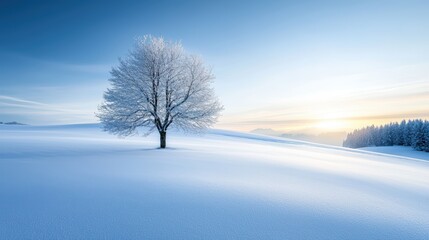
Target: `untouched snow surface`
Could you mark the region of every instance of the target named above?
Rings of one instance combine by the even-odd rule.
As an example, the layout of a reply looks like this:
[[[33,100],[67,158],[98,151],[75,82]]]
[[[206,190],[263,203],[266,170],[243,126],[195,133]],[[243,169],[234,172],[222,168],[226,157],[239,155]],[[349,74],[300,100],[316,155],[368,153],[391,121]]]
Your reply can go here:
[[[395,155],[412,158],[422,159],[425,160],[429,160],[429,153],[427,152],[422,151],[418,151],[412,148],[413,147],[403,146],[379,146],[377,147],[370,147],[358,148],[361,150],[386,154]]]
[[[336,147],[332,147],[278,138],[216,130],[201,136],[187,136],[179,134],[168,134],[169,149],[156,149],[158,135],[120,139],[100,131],[97,125],[72,125],[67,126],[34,127],[30,126],[0,126],[0,239],[429,239],[429,162]]]

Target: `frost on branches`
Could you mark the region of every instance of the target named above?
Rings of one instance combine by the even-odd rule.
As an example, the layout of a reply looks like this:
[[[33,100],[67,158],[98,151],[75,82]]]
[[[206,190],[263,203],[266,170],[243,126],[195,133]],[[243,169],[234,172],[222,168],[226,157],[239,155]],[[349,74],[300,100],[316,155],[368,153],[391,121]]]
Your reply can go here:
[[[112,69],[110,81],[111,85],[104,94],[104,101],[100,107],[97,116],[103,124],[104,130],[120,136],[127,136],[142,131],[146,135],[157,129],[160,135],[160,148],[166,148],[166,135],[168,127],[174,127],[184,131],[199,131],[207,129],[215,123],[222,108],[215,95],[211,84],[214,76],[198,57],[186,53],[180,43],[169,42],[163,39],[150,36],[146,36],[136,41],[135,47],[126,59],[120,59],[117,67]]]
[[[348,134],[346,139],[343,143],[344,147],[358,148],[372,146],[392,146],[396,145],[403,146],[410,146],[416,150],[429,152],[429,121],[418,119],[413,120],[402,120],[402,123],[395,122],[379,126],[374,126],[374,125],[364,128],[355,130],[351,133]]]

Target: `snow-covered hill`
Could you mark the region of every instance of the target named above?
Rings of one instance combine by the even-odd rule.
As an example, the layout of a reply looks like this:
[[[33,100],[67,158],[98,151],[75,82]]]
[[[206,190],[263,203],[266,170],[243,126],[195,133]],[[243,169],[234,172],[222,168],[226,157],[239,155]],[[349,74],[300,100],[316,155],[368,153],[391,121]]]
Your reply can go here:
[[[120,139],[99,131],[99,125],[79,125],[37,127],[27,126],[0,126],[0,239],[429,239],[429,161],[390,156],[362,151],[257,135],[214,130],[203,136],[190,136],[174,133],[168,136],[169,149],[157,150],[158,138],[155,134],[147,138],[137,137]]]
[[[422,151],[418,151],[409,146],[379,146],[375,147],[370,147],[358,148],[361,150],[380,153],[399,156],[413,158],[427,160],[429,160],[429,153],[427,152]]]

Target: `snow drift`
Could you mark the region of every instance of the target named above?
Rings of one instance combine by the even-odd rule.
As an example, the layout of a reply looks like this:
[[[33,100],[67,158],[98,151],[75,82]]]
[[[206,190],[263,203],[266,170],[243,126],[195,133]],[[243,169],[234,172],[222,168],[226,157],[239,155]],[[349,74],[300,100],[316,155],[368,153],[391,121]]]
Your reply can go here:
[[[158,135],[120,139],[99,131],[99,125],[79,125],[36,127],[32,126],[0,126],[0,239],[429,239],[429,162],[337,147],[332,147],[279,138],[216,130],[201,136],[169,135],[169,149],[157,149]]]

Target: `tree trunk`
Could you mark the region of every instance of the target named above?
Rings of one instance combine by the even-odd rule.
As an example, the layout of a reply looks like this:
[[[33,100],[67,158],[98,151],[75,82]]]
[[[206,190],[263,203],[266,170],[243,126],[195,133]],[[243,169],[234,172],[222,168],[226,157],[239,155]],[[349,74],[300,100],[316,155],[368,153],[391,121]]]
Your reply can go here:
[[[162,131],[160,133],[159,131],[160,137],[160,148],[162,148],[162,149],[166,147],[166,132]]]

